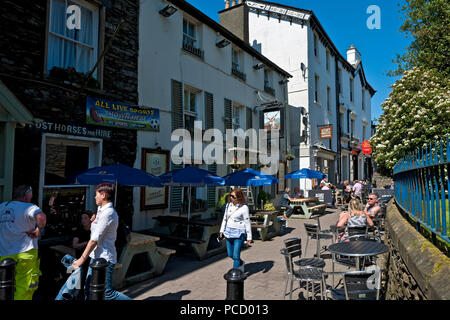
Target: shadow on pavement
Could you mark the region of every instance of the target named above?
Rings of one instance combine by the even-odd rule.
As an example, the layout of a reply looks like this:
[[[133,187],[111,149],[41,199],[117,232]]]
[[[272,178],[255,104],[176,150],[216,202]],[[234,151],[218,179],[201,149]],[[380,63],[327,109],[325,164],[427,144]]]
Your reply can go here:
[[[188,294],[192,291],[188,290],[183,290],[178,292],[172,293],[173,292],[164,295],[162,296],[152,296],[145,299],[146,300],[182,300],[182,297]]]
[[[262,271],[263,273],[267,273],[274,265],[274,261],[263,261],[261,262],[256,262],[245,264],[245,272],[247,276],[247,277]]]

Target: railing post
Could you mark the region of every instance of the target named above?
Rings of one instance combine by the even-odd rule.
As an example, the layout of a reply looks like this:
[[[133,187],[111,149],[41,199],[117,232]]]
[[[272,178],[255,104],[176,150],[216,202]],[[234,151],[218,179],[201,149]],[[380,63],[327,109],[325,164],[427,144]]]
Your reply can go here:
[[[15,269],[16,261],[11,258],[5,258],[0,263],[0,301],[9,300],[14,300],[15,284]]]
[[[89,300],[105,300],[106,280],[106,269],[108,265],[107,261],[103,258],[99,258],[94,260],[90,266],[92,269],[92,275],[91,279],[89,296]]]

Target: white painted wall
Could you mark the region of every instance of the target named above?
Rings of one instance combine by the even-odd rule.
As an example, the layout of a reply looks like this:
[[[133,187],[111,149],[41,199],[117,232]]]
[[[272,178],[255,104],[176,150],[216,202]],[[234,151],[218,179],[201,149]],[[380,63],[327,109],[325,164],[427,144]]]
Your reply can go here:
[[[146,106],[160,109],[160,133],[139,131],[137,138],[137,154],[135,168],[141,168],[141,148],[155,148],[156,141],[163,150],[171,150],[176,143],[170,141],[172,129],[171,103],[172,99],[171,86],[171,78],[202,91],[198,100],[200,117],[204,115],[204,91],[214,94],[214,126],[224,132],[224,98],[252,108],[263,103],[257,99],[256,90],[260,91],[265,98],[275,99],[268,94],[264,92],[264,69],[254,70],[253,65],[261,61],[243,51],[243,71],[247,77],[246,83],[231,75],[232,57],[232,43],[224,48],[218,48],[215,44],[217,39],[222,39],[213,29],[196,21],[186,13],[179,10],[170,17],[166,18],[159,14],[159,10],[168,4],[164,1],[146,1],[141,3],[139,25],[139,63],[138,82],[139,104]],[[182,50],[183,28],[183,16],[197,23],[199,45],[204,52],[204,61]],[[140,211],[140,191],[137,187],[134,194],[134,203],[133,230],[141,230],[152,226],[152,216],[168,212],[168,208],[148,211]],[[280,101],[287,101],[286,87],[277,83],[285,77],[277,72],[273,71],[273,87],[276,93],[276,98]],[[217,174],[221,176],[226,174],[226,165],[218,165]],[[253,113],[253,124],[256,129],[259,125],[259,113]],[[245,128],[246,121],[244,112],[241,122]]]

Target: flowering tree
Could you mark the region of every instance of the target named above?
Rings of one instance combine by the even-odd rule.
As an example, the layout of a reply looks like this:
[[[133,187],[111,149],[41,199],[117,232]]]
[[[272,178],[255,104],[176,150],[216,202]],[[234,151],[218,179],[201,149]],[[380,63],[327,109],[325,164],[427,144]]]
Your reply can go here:
[[[374,158],[378,168],[378,172],[384,175],[391,176],[393,167],[398,160],[421,147],[425,147],[429,143],[439,139],[450,133],[450,80],[434,69],[428,69],[421,67],[416,67],[405,72],[403,77],[395,82],[389,96],[382,105],[384,113],[380,117],[376,133],[370,140]]]

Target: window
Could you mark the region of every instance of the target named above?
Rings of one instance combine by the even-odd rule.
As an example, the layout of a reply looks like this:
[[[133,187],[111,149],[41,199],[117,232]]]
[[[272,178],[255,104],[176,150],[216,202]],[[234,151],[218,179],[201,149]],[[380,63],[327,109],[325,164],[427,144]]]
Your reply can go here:
[[[316,34],[314,32],[314,56],[317,57],[318,57],[318,39]]]
[[[264,86],[267,87],[272,87],[272,75],[270,71],[270,70],[265,69],[264,72]]]
[[[353,94],[354,90],[353,86],[354,84],[354,79],[352,78],[351,77],[349,81],[350,89],[350,101],[353,102],[354,100]]]
[[[242,118],[243,106],[238,104],[233,103],[232,114],[232,126],[234,130],[241,128],[242,124],[241,122]]]
[[[351,119],[351,134],[352,138],[355,138],[355,120],[353,119]]]
[[[183,44],[186,45],[196,48],[198,47],[197,43],[196,34],[196,25],[193,23],[185,19],[183,19]]]
[[[340,68],[338,68],[338,94],[342,94],[342,69]]]
[[[330,71],[330,54],[328,50],[326,52],[326,70],[329,71]]]
[[[47,58],[47,73],[54,67],[65,68],[69,68],[73,67],[77,72],[88,73],[94,66],[97,60],[98,55],[99,11],[97,7],[86,2],[79,0],[75,1],[50,0],[50,9],[48,39]],[[81,10],[81,28],[71,30],[67,28],[66,23],[68,16],[66,12],[67,7],[74,4],[79,6]],[[97,77],[97,70],[92,75]]]
[[[366,129],[366,125],[363,124],[362,129],[362,141],[365,141],[366,139],[366,135],[365,133]]]
[[[363,87],[362,92],[362,109],[364,112],[365,108],[365,91]]]
[[[331,91],[330,87],[327,87],[327,111],[330,112],[331,110]]]
[[[345,120],[344,113],[341,113],[339,114],[340,118],[340,123],[341,133],[344,134],[346,132],[345,127]]]
[[[232,69],[235,70],[240,71],[240,52],[238,50],[233,48],[232,53]]]
[[[315,75],[314,80],[315,78],[314,86],[315,84],[314,93],[314,101],[317,103],[321,102],[319,100],[319,76],[317,75]]]
[[[184,128],[190,132],[192,137],[194,133],[195,121],[199,120],[199,113],[200,115],[198,103],[199,102],[200,90],[185,86],[184,91],[183,110],[184,108]]]
[[[101,164],[101,159],[102,141],[98,139],[88,138],[60,138],[51,134],[44,134],[43,137],[44,148],[42,148],[42,157],[44,160],[40,175],[39,205],[48,216],[48,221],[45,236],[46,238],[58,236],[65,234],[75,227],[79,226],[79,212],[83,212],[87,209],[92,210],[95,208],[94,191],[95,186],[73,184],[74,175],[89,168],[96,167]]]

